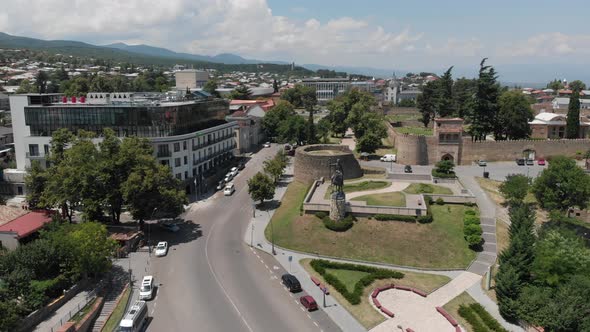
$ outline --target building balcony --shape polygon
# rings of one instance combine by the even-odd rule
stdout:
[[[26,158],[31,159],[45,159],[45,154],[41,153],[37,153],[31,154],[30,152],[26,152]]]
[[[157,158],[165,158],[170,157],[172,156],[172,152],[168,150],[169,151],[158,151],[157,154]]]

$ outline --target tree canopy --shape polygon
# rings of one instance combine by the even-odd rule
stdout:
[[[531,133],[529,122],[533,120],[533,111],[526,96],[517,90],[503,92],[498,99],[499,110],[498,115],[498,120],[497,139],[512,139],[510,140],[524,139],[529,137]]]
[[[571,95],[569,102],[566,123],[566,138],[575,139],[579,137],[580,127],[580,98],[578,90],[574,90]]]

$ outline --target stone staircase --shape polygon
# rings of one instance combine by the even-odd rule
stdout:
[[[117,305],[117,301],[128,282],[128,275],[124,271],[120,270],[114,270],[113,273],[111,284],[106,288],[105,301],[99,315],[94,322],[91,331],[94,332],[101,332],[108,319]]]
[[[482,236],[484,240],[483,251],[479,252],[476,260],[472,263],[468,269],[468,271],[476,274],[483,275],[487,272],[489,266],[493,265],[496,259],[497,255],[497,247],[495,230],[496,226],[495,225],[496,221],[494,218],[486,217],[481,217],[481,225],[483,232]]]

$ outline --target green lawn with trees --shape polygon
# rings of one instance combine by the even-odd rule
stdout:
[[[424,183],[413,183],[403,190],[405,193],[412,194],[443,194],[450,195],[453,193],[451,189],[446,187]]]

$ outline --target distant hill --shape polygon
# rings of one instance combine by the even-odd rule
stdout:
[[[26,37],[15,36],[0,32],[0,48],[30,49],[49,52],[55,54],[60,53],[85,58],[90,58],[132,63],[142,65],[171,66],[175,64],[184,64],[196,67],[216,69],[223,71],[242,71],[255,72],[266,71],[280,73],[289,72],[293,74],[311,76],[313,72],[302,67],[296,67],[294,71],[285,62],[268,62],[256,60],[249,60],[233,54],[220,54],[213,57],[183,53],[178,53],[167,49],[145,45],[130,45],[119,43],[103,46],[99,46],[77,41],[59,40],[45,40]]]

